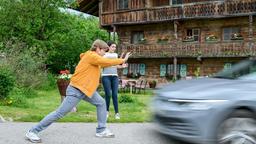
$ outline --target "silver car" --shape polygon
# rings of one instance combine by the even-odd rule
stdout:
[[[152,108],[154,116],[154,120],[158,127],[157,128],[160,132],[171,136],[179,140],[187,142],[205,144],[256,144],[256,123],[255,119],[256,113],[256,60],[246,60],[233,66],[231,69],[222,71],[211,77],[177,81],[176,83],[168,85],[156,91],[156,95],[152,104]]]

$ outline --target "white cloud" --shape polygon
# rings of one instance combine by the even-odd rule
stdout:
[[[76,15],[86,17],[92,16],[94,15],[90,15],[76,10],[68,8],[59,8],[61,12],[64,12]]]

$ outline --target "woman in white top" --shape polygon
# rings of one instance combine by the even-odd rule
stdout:
[[[123,64],[125,65],[114,66],[103,68],[102,75],[102,82],[104,89],[105,93],[105,97],[107,112],[107,118],[109,115],[109,111],[110,99],[111,95],[112,97],[115,113],[115,119],[120,119],[120,116],[118,108],[118,86],[119,82],[118,77],[117,68],[123,68],[127,66],[127,65]],[[115,59],[118,58],[118,54],[116,53],[115,52],[116,48],[116,44],[114,42],[110,41],[109,43],[108,41],[109,51],[106,53],[105,53],[104,57],[109,58]]]

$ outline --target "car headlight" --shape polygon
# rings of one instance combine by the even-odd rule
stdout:
[[[183,105],[185,109],[198,110],[207,110],[211,108],[213,106],[211,104],[207,103],[187,103]]]
[[[192,110],[207,110],[211,108],[213,107],[211,106],[215,106],[222,103],[226,102],[228,100],[188,100],[174,99],[170,99],[167,101],[173,102],[180,103],[180,107],[181,105],[183,109]]]

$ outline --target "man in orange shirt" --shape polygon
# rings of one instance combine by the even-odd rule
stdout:
[[[125,63],[128,59],[131,53],[126,54],[124,59],[110,59],[102,57],[109,48],[105,42],[101,40],[95,40],[90,50],[80,55],[80,60],[75,70],[75,72],[71,79],[70,84],[67,89],[66,93],[66,97],[62,103],[57,110],[49,114],[36,125],[29,130],[26,134],[26,138],[32,142],[41,142],[41,140],[38,136],[39,132],[45,129],[54,122],[59,119],[65,116],[69,112],[82,100],[89,102],[97,107],[97,114],[98,126],[96,129],[96,137],[114,137],[114,134],[110,130],[106,128],[106,121],[107,117],[106,106],[104,99],[100,96],[96,90],[99,84],[100,72],[102,67],[107,67],[121,64]]]

